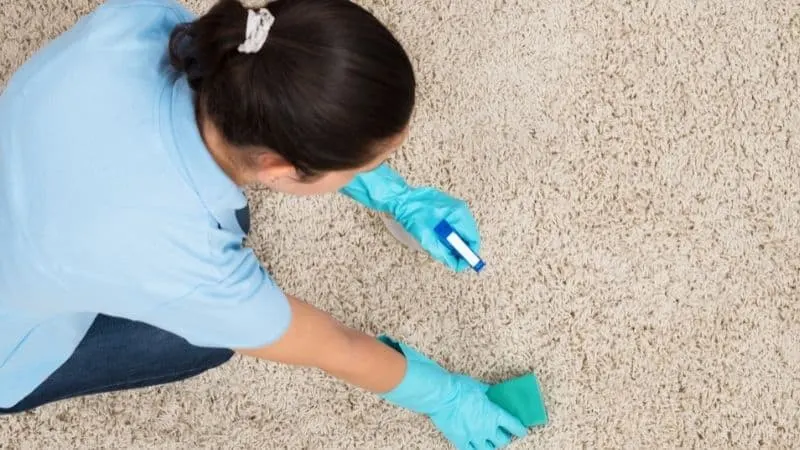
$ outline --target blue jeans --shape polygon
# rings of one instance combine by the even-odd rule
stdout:
[[[195,347],[181,337],[143,323],[103,315],[99,315],[71,357],[34,391],[12,408],[0,410],[0,414],[25,411],[47,403],[78,396],[157,385],[187,379],[224,363],[232,357],[233,352],[227,349]]]

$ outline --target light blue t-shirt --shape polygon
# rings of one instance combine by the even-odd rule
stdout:
[[[265,273],[252,251],[242,246],[244,235],[234,212],[246,205],[244,194],[219,168],[204,145],[196,124],[193,94],[186,81],[169,69],[167,51],[169,34],[177,24],[192,20],[192,15],[179,4],[168,0],[111,0],[39,52],[14,75],[0,98],[0,393],[0,407],[13,407],[70,357],[98,313],[141,321],[177,334],[200,347],[254,348],[276,341],[288,327],[291,314],[286,298]]]

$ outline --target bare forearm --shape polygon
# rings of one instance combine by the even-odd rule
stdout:
[[[353,330],[349,330],[350,338],[349,348],[350,352],[343,364],[335,364],[331,368],[320,367],[331,375],[350,383],[376,393],[385,393],[396,387],[402,379],[406,370],[406,360],[402,354],[382,343],[372,336]]]
[[[389,391],[399,384],[405,373],[406,361],[403,355],[367,334],[346,327],[327,314],[296,298],[289,297],[292,310],[292,321],[289,328],[282,338],[275,343],[258,349],[239,349],[239,353],[268,360],[294,365],[320,368],[335,377],[370,391],[381,393]]]

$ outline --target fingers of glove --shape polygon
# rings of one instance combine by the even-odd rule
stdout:
[[[458,450],[473,450],[469,432],[462,427],[457,425],[449,420],[443,421],[438,420],[434,417],[432,417],[434,424],[449,442]]]
[[[512,435],[524,436],[527,431],[518,420],[509,415],[500,414],[495,415],[488,411],[488,418],[493,416],[497,419],[483,424],[483,431],[474,434],[472,443],[478,448],[493,449],[499,449],[508,445],[512,439]],[[500,409],[500,408],[493,404],[494,408]],[[507,428],[515,429],[513,432]],[[517,434],[522,430],[523,434]],[[506,412],[501,410],[502,414]]]
[[[451,440],[449,440],[453,447],[457,450],[474,450],[474,448],[470,442],[468,441],[458,442]]]
[[[497,421],[498,426],[510,434],[519,437],[525,437],[528,433],[527,428],[515,417],[498,406],[497,408],[499,415]]]
[[[477,450],[493,450],[494,446],[488,441],[484,440],[485,441],[475,441],[472,443],[473,447]]]
[[[446,265],[452,270],[457,270],[459,263],[459,258],[454,254],[452,250],[439,240],[438,236],[432,230],[422,229],[416,226],[407,229],[412,235],[416,237],[421,247],[427,252],[436,260]]]
[[[429,250],[432,256],[439,261],[447,266],[452,270],[459,272],[466,270],[469,266],[466,262],[462,260],[453,252],[442,244],[437,242],[435,245],[435,250]],[[466,268],[462,268],[462,263],[466,265]]]
[[[494,438],[492,438],[490,442],[494,445],[494,448],[499,449],[503,448],[510,444],[512,438],[510,434],[505,431],[501,429],[497,431],[497,432]]]

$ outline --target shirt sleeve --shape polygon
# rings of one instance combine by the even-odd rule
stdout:
[[[217,281],[203,282],[185,296],[161,304],[146,314],[141,320],[152,325],[174,333],[186,339],[194,345],[208,347],[241,348],[257,348],[271,343],[279,339],[287,329],[291,320],[291,310],[286,296],[272,281],[250,249],[241,247],[237,250],[229,250],[219,268],[224,277]]]

